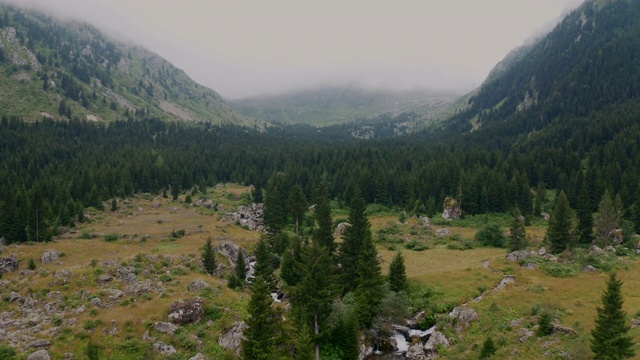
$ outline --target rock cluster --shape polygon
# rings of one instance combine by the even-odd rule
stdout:
[[[243,332],[248,328],[246,324],[243,320],[242,322],[234,322],[233,326],[219,337],[218,343],[223,349],[233,351],[239,356],[241,351],[241,342],[244,338]]]
[[[254,203],[249,206],[240,206],[236,212],[230,213],[225,213],[225,218],[229,221],[240,225],[245,226],[251,230],[256,231],[265,231],[263,216],[263,203],[256,204]]]
[[[444,209],[442,214],[442,218],[446,220],[459,220],[461,217],[461,209],[459,203],[452,197],[446,197],[444,203]]]
[[[202,320],[204,316],[204,301],[201,297],[185,301],[180,301],[173,304],[169,312],[168,316],[171,321],[175,324],[181,325],[198,322]]]
[[[55,250],[50,249],[45,251],[41,258],[41,261],[43,265],[59,261],[60,259],[61,253]]]
[[[18,259],[14,256],[9,256],[11,257],[0,258],[0,273],[7,273],[17,271],[19,266],[19,263]]]

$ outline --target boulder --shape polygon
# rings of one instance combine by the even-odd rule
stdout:
[[[234,325],[227,331],[220,336],[218,340],[218,344],[225,350],[234,351],[239,357],[241,350],[241,342],[244,338],[243,332],[248,328],[246,324],[243,320],[243,322],[234,322]]]
[[[180,301],[173,304],[169,312],[168,316],[171,321],[175,324],[184,325],[184,324],[195,323],[201,321],[204,315],[204,301],[201,297],[185,301]]]
[[[114,301],[121,298],[125,295],[124,292],[118,289],[107,289],[103,291],[107,294],[109,302],[110,301]]]
[[[226,213],[225,216],[226,219],[231,222],[236,223],[242,226],[247,226],[250,230],[259,231],[264,231],[263,210],[263,204],[255,204],[255,203],[248,206],[240,206],[236,212],[230,213]]]
[[[18,302],[24,299],[22,297],[21,295],[17,293],[12,291],[9,297],[9,302],[11,303]]]
[[[424,359],[425,355],[424,350],[424,346],[420,343],[413,344],[415,345],[410,346],[405,355],[406,360],[407,359]]]
[[[425,216],[420,218],[420,221],[423,226],[428,229],[432,229],[431,228],[430,218]]]
[[[552,334],[562,333],[571,336],[577,336],[578,334],[574,329],[559,324],[553,323],[551,324],[552,328]]]
[[[100,274],[96,280],[99,284],[100,283],[104,284],[112,281],[113,279],[113,277],[111,275],[107,274]]]
[[[17,271],[19,266],[19,262],[15,255],[11,255],[13,256],[2,258],[0,258],[0,273],[8,273]]]
[[[598,246],[594,244],[589,249],[589,254],[600,254],[604,252],[604,250],[599,247]]]
[[[452,197],[446,197],[444,203],[444,209],[442,214],[442,218],[446,220],[459,220],[461,217],[461,210],[460,206],[456,200]]]
[[[527,342],[530,338],[534,336],[534,332],[530,330],[525,328],[522,328],[518,330],[518,334],[520,337],[520,342],[525,343],[523,342]]]
[[[451,235],[451,231],[449,229],[443,228],[439,228],[441,229],[436,230],[435,235],[438,237],[442,237],[449,236]]]
[[[624,233],[622,229],[613,229],[609,234],[609,235],[617,245],[621,244],[624,240]]]
[[[513,275],[506,275],[501,281],[494,289],[494,291],[497,291],[502,289],[508,285],[509,284],[511,284],[515,282],[515,276]]]
[[[210,199],[200,199],[194,203],[194,206],[201,207],[203,207],[211,209],[215,209],[216,207],[214,202]]]
[[[51,360],[51,358],[49,352],[46,350],[42,349],[30,354],[27,358],[27,360]]]
[[[201,353],[197,353],[196,355],[188,359],[191,360],[210,360],[210,358]]]
[[[187,289],[191,292],[199,292],[207,288],[211,287],[212,286],[203,280],[199,279],[193,281],[188,284]]]
[[[541,247],[538,251],[538,255],[540,256],[544,256],[547,252],[546,253],[546,249],[545,247]]]
[[[172,335],[173,334],[177,331],[178,327],[175,325],[171,323],[165,322],[157,322],[156,321],[155,326],[156,331]]]
[[[526,251],[522,250],[524,251],[514,251],[510,253],[506,256],[508,261],[517,262],[531,257],[535,255],[537,253],[533,252]]]
[[[171,355],[177,352],[175,348],[172,345],[166,344],[160,341],[157,342],[153,344],[153,349],[157,352],[164,355]]]
[[[437,346],[442,346],[448,348],[450,347],[450,343],[449,341],[443,333],[438,331],[434,331],[432,335],[429,338],[424,346],[424,349],[429,351],[431,350],[435,350]]]
[[[150,280],[146,280],[144,281],[140,281],[135,283],[135,284],[127,286],[125,289],[125,293],[130,295],[139,296],[152,290],[152,284]]]
[[[51,345],[49,341],[45,339],[38,339],[31,342],[27,345],[27,349],[34,349],[47,347]]]
[[[590,273],[594,273],[598,272],[598,269],[592,266],[592,265],[588,265],[582,269],[583,272]]]
[[[343,222],[339,223],[334,231],[333,235],[334,237],[338,237],[342,236],[342,235],[347,228],[351,227],[351,224],[347,222]]]
[[[44,252],[41,258],[41,261],[43,265],[59,261],[60,259],[61,253],[55,250],[49,249]]]
[[[616,250],[613,246],[609,245],[605,247],[604,251],[609,252],[615,253],[616,251]]]
[[[449,315],[451,319],[457,320],[457,324],[463,327],[469,327],[470,323],[478,319],[478,314],[474,309],[465,307],[461,305],[460,307],[456,307],[451,311]]]

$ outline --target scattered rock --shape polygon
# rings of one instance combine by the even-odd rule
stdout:
[[[478,314],[474,309],[465,307],[463,305],[459,307],[455,307],[449,314],[450,318],[457,320],[458,325],[463,327],[469,327],[470,323],[478,319]]]
[[[347,228],[351,227],[351,224],[347,222],[342,222],[338,224],[333,234],[334,237],[338,237],[342,235]]]
[[[450,347],[450,343],[449,341],[443,333],[438,331],[434,331],[432,335],[429,338],[424,346],[424,349],[428,351],[435,351],[437,346],[442,346],[448,348]],[[476,314],[476,318],[477,320],[477,316]]]
[[[562,333],[571,336],[577,336],[578,334],[574,329],[559,324],[553,323],[551,324],[552,328],[552,334]]]
[[[165,355],[171,355],[175,353],[176,353],[176,349],[172,345],[166,344],[160,341],[157,342],[153,344],[153,349],[159,353]]]
[[[173,334],[177,331],[178,327],[175,325],[171,323],[165,322],[156,322],[155,325],[155,329],[160,332],[165,333],[172,335]]]
[[[537,268],[537,264],[535,263],[525,263],[521,265],[522,268],[528,270],[535,270]]]
[[[449,229],[443,228],[439,228],[441,229],[436,230],[435,235],[438,237],[442,237],[449,236],[451,235],[451,231]]]
[[[156,337],[154,337],[150,336],[149,330],[146,330],[142,337],[142,340],[146,342],[156,342]]]
[[[33,270],[20,270],[19,275],[19,276],[24,277],[29,277],[35,275],[35,271]]]
[[[431,228],[430,218],[425,216],[420,218],[420,221],[423,226],[428,229],[432,229]]]
[[[422,343],[417,343],[411,346],[410,346],[405,355],[406,360],[407,359],[423,359],[425,356],[424,349],[424,345],[423,347]]]
[[[584,267],[582,271],[588,273],[595,273],[599,270],[591,265],[586,265],[588,266]]]
[[[452,197],[446,197],[444,203],[444,209],[442,214],[442,218],[446,220],[459,220],[461,217],[461,210],[460,206],[456,200]]]
[[[107,289],[103,291],[108,295],[108,300],[110,301],[114,301],[121,298],[125,295],[124,292],[118,289]]]
[[[17,271],[19,266],[19,262],[15,255],[11,255],[13,256],[2,258],[0,258],[0,273],[8,273]]]
[[[169,312],[168,318],[175,324],[184,325],[184,324],[195,323],[201,321],[204,315],[204,300],[201,298],[196,298],[191,300],[185,301],[180,301],[173,304]]]
[[[49,341],[45,339],[39,339],[31,342],[27,345],[27,349],[34,349],[47,347],[51,345]]]
[[[254,203],[249,206],[240,206],[235,213],[228,213],[224,215],[226,219],[231,222],[240,224],[242,226],[247,226],[250,230],[259,231],[264,231],[263,210],[263,203],[257,204]]]
[[[140,281],[135,283],[135,284],[127,286],[125,289],[125,293],[130,295],[139,296],[152,290],[152,284],[150,280],[146,280],[144,281]]]
[[[55,250],[49,249],[44,252],[41,258],[41,261],[43,265],[59,261],[61,254],[61,253]]]
[[[507,286],[509,284],[511,284],[515,282],[515,276],[513,275],[506,275],[501,281],[493,290],[496,291],[500,290]]]
[[[244,322],[234,322],[234,325],[226,332],[221,335],[218,340],[218,343],[223,349],[233,351],[239,356],[241,351],[241,342],[244,338],[243,332],[247,329],[247,324],[243,321]]]
[[[191,360],[210,360],[210,358],[201,353],[197,353],[196,355],[188,359]]]
[[[200,199],[194,203],[194,206],[199,207],[205,207],[211,209],[215,209],[216,207],[215,203],[212,200],[208,199]]]
[[[518,262],[522,260],[527,259],[535,255],[537,253],[533,252],[526,251],[522,250],[524,251],[516,251],[512,252],[507,255],[507,260],[510,261],[514,262]]]
[[[544,256],[547,252],[546,253],[546,249],[545,247],[541,247],[538,251],[538,255],[540,256]]]
[[[482,265],[484,269],[488,269],[490,265],[490,264],[489,260],[483,260],[483,265]]]
[[[530,330],[525,328],[522,328],[518,330],[518,334],[520,337],[520,342],[524,343],[525,342],[529,340],[530,338],[534,336],[534,332]]]
[[[187,289],[191,292],[199,292],[207,288],[209,288],[212,286],[203,280],[199,279],[197,279],[188,284]]]
[[[509,322],[507,326],[511,328],[514,328],[521,325],[524,320],[524,318],[518,318],[520,319],[513,320],[510,322]]]
[[[22,301],[22,299],[23,299],[21,295],[15,292],[11,292],[10,296],[9,297],[9,302],[12,303]]]
[[[594,244],[589,249],[589,254],[600,254],[604,252],[604,250],[599,247],[598,246]]]
[[[114,278],[110,275],[106,274],[100,274],[96,280],[99,284],[100,283],[104,284],[112,281],[113,279]]]
[[[30,354],[27,358],[27,360],[51,360],[51,358],[48,351],[43,349],[42,349]]]

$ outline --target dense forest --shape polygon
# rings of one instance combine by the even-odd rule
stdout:
[[[510,143],[502,142],[488,130],[454,138],[439,138],[426,134],[383,140],[359,140],[312,136],[297,127],[273,128],[267,133],[242,127],[214,125],[207,123],[191,124],[169,123],[154,119],[116,121],[108,125],[76,120],[66,121],[41,120],[32,124],[4,116],[0,122],[0,195],[0,233],[9,242],[50,240],[59,227],[67,227],[82,220],[86,207],[102,208],[109,199],[144,192],[160,193],[164,191],[180,192],[227,182],[250,184],[269,193],[276,185],[283,203],[296,184],[301,185],[304,195],[311,200],[316,184],[324,183],[331,198],[347,205],[358,187],[365,202],[431,216],[442,209],[441,203],[446,196],[454,196],[461,202],[463,213],[469,215],[493,212],[507,212],[517,206],[526,216],[540,215],[542,204],[546,188],[565,192],[573,209],[579,206],[578,196],[583,189],[588,195],[590,208],[580,210],[594,212],[605,191],[620,197],[627,219],[635,222],[636,230],[640,230],[640,158],[632,155],[638,152],[640,106],[631,103],[618,107],[609,116],[583,119],[578,118]]]

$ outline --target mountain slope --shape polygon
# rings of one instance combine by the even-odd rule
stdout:
[[[467,108],[450,119],[449,129],[456,133],[493,127],[510,128],[504,135],[527,134],[568,119],[591,116],[597,113],[610,110],[629,101],[635,101],[640,94],[640,21],[640,2],[624,0],[590,0],[570,14],[550,33],[533,45],[520,49],[499,64],[475,95],[470,98]]]
[[[359,119],[372,118],[385,114],[397,115],[406,112],[422,114],[426,120],[436,117],[440,112],[444,110],[455,100],[456,96],[452,94],[439,94],[421,90],[407,91],[368,90],[354,86],[330,86],[303,90],[276,95],[266,95],[242,99],[231,102],[232,106],[245,116],[266,121],[290,124],[305,124],[317,126],[335,125],[354,121]]]
[[[37,12],[25,11],[13,7],[0,5],[0,111],[1,115],[18,116],[32,120],[44,117],[63,118],[76,117],[92,120],[112,120],[132,113],[152,115],[168,119],[211,121],[215,123],[230,123],[247,124],[246,119],[231,109],[215,91],[195,83],[185,73],[154,53],[140,47],[121,44],[111,40],[89,25],[76,23],[61,23]]]

